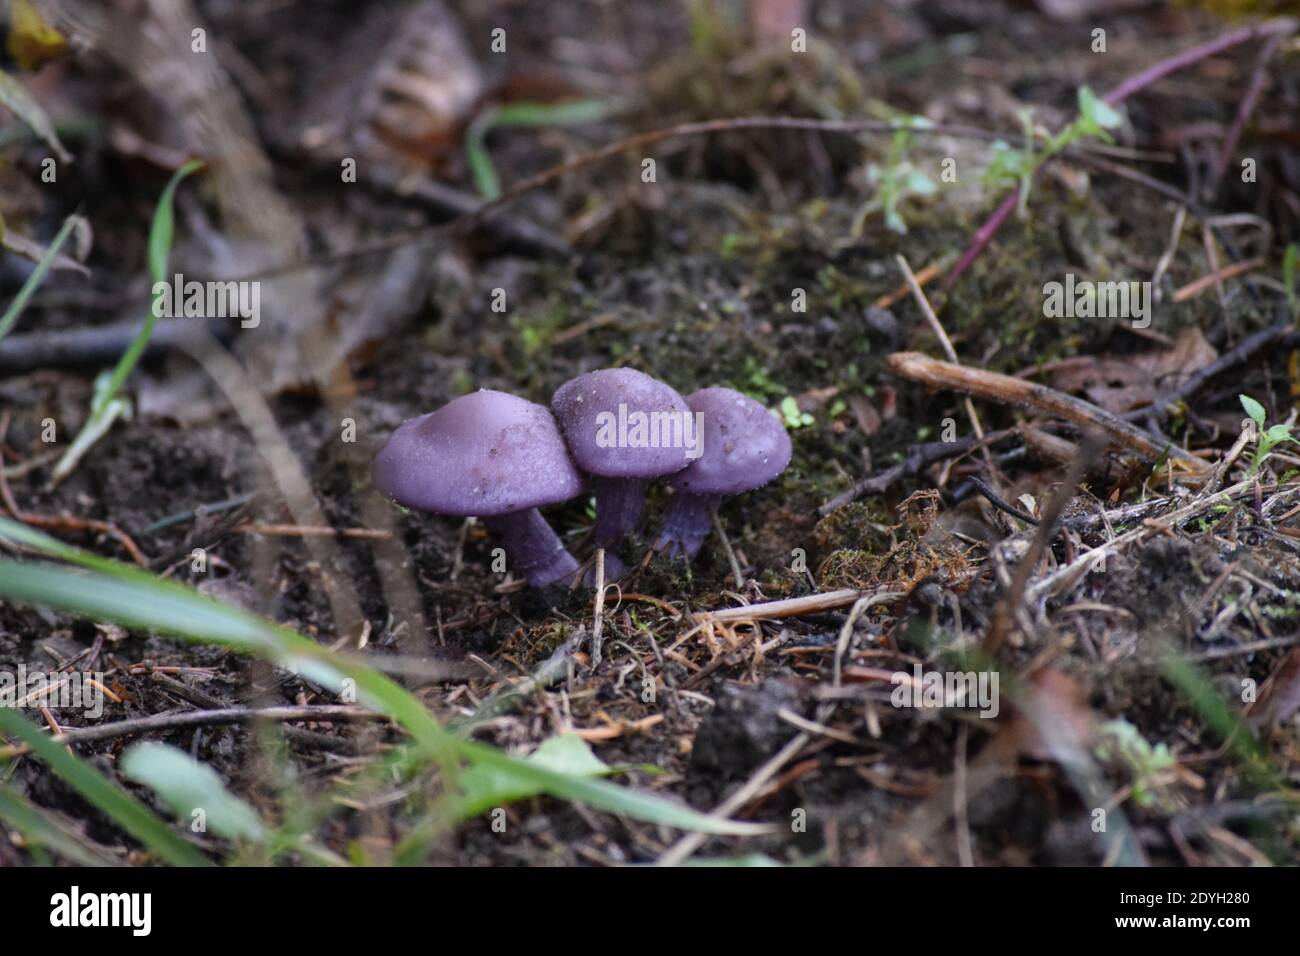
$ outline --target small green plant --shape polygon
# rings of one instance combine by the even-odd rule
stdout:
[[[1254,477],[1275,447],[1287,441],[1296,442],[1297,440],[1292,434],[1292,425],[1279,423],[1265,429],[1266,410],[1259,402],[1243,394],[1238,397],[1247,414],[1255,424],[1257,437],[1255,450],[1248,472],[1248,478]]]
[[[744,375],[744,384],[739,390],[760,401],[779,397],[788,394],[788,389],[783,385],[773,380],[768,370],[756,359],[752,356],[745,356],[740,374]]]
[[[1088,86],[1082,86],[1078,92],[1078,116],[1073,122],[1055,134],[1045,136],[1034,124],[1031,110],[1021,112],[1021,121],[1024,129],[1025,147],[1018,149],[1001,140],[992,143],[992,158],[982,177],[983,181],[990,184],[1008,182],[1019,187],[1019,213],[1024,216],[1034,176],[1043,163],[1080,140],[1091,138],[1113,142],[1108,130],[1118,127],[1122,122],[1122,116],[1112,107],[1096,96]],[[1042,139],[1042,150],[1035,149],[1035,143]]]
[[[69,216],[15,297],[0,318],[0,339],[4,338],[13,328],[31,298],[43,282],[57,259],[59,251],[71,235],[77,224],[77,216]],[[3,220],[0,218],[0,235],[3,235]]]
[[[778,407],[779,416],[787,429],[792,430],[813,425],[816,421],[811,414],[800,410],[796,401],[792,396],[786,396],[780,403]]]
[[[922,117],[909,117],[909,127],[897,130],[893,135],[888,155],[883,165],[871,164],[867,170],[868,181],[877,188],[875,197],[860,209],[853,223],[852,233],[855,237],[861,234],[866,217],[877,211],[882,212],[886,227],[899,234],[907,234],[908,228],[898,208],[907,197],[931,195],[938,189],[931,178],[906,159],[906,152],[913,139],[912,130],[927,127],[929,121]]]
[[[1139,806],[1148,807],[1154,803],[1162,783],[1160,777],[1174,767],[1177,761],[1164,743],[1152,746],[1131,723],[1121,719],[1108,722],[1098,728],[1099,738],[1094,748],[1098,758],[1107,762],[1115,760],[1125,765],[1131,774],[1133,799]]]

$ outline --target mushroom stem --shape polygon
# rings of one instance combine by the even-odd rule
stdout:
[[[566,581],[579,569],[579,563],[565,548],[562,542],[536,508],[481,518],[482,522],[505,549],[508,557],[516,570],[525,575],[532,586],[539,587]]]
[[[695,557],[711,529],[713,516],[722,500],[722,495],[697,495],[679,491],[671,500],[665,514],[664,525],[654,548],[671,556],[680,554],[689,561]]]
[[[594,532],[596,545],[608,551],[616,547],[627,533],[633,530],[639,522],[644,506],[646,491],[645,479],[632,478],[596,477],[593,481],[596,500],[596,522]]]

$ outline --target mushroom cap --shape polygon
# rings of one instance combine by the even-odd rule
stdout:
[[[684,419],[691,414],[686,401],[673,388],[633,368],[595,370],[568,381],[555,392],[551,406],[578,467],[592,475],[616,478],[655,478],[678,472],[689,463]],[[625,409],[626,435],[619,437],[620,405]],[[636,421],[645,422],[639,433],[645,442],[637,441]],[[671,418],[651,417],[658,413],[671,413]]]
[[[570,500],[582,492],[583,478],[574,466],[550,412],[545,407],[503,392],[484,389],[453,400],[438,410],[401,424],[375,459],[371,470],[376,486],[403,506],[446,515],[484,517],[505,514]]]
[[[678,491],[702,495],[728,495],[748,491],[766,484],[783,472],[791,460],[792,446],[783,424],[762,404],[729,388],[711,387],[697,391],[686,398],[690,408],[703,416],[703,454],[669,480],[669,484]]]

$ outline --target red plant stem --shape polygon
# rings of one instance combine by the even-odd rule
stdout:
[[[1165,77],[1234,46],[1262,37],[1285,36],[1294,32],[1298,24],[1289,18],[1279,18],[1262,23],[1237,29],[1162,61],[1123,81],[1104,95],[1102,100],[1113,107],[1135,93]],[[1018,206],[1019,189],[1017,185],[975,233],[970,243],[943,282],[942,288],[947,291],[979,256]]]
[[[1239,44],[1263,37],[1290,34],[1296,29],[1296,22],[1288,18],[1281,18],[1237,29],[1158,63],[1144,71],[1122,82],[1102,97],[1105,102],[1113,106],[1149,85],[1173,73]]]
[[[1210,180],[1203,195],[1208,202],[1216,194],[1237,146],[1258,100],[1268,85],[1268,65],[1278,49],[1287,38],[1285,34],[1278,34],[1269,39],[1259,54],[1247,91],[1240,104],[1228,133],[1224,139]]]

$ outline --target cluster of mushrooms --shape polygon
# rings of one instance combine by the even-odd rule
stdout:
[[[635,369],[619,368],[591,372],[570,380],[555,392],[550,409],[507,393],[485,389],[454,399],[439,409],[400,425],[373,462],[376,487],[403,506],[445,516],[478,517],[505,550],[511,565],[535,587],[572,584],[582,568],[537,509],[570,500],[582,493],[589,476],[596,498],[595,546],[606,550],[606,578],[618,579],[627,568],[613,552],[641,518],[649,480],[662,479],[674,490],[655,549],[692,560],[709,534],[714,514],[723,497],[759,488],[784,471],[791,458],[791,444],[783,424],[760,403],[722,386],[702,389],[684,398],[669,386]]]

